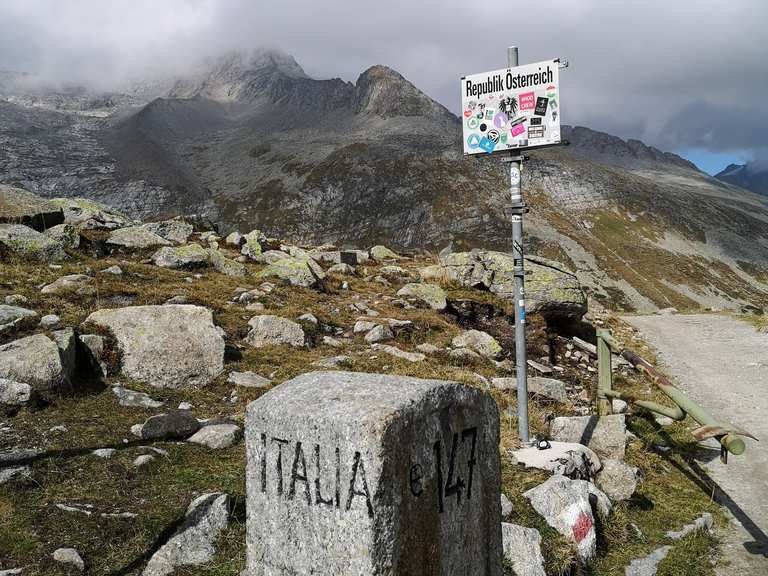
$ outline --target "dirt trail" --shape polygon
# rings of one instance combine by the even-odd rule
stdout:
[[[747,450],[743,456],[731,456],[728,466],[721,463],[714,450],[702,458],[700,476],[710,485],[717,484],[716,497],[734,515],[734,527],[725,535],[724,554],[729,565],[718,568],[718,576],[765,576],[768,572],[768,334],[758,332],[749,324],[729,317],[714,315],[674,315],[670,316],[635,316],[624,319],[641,331],[646,341],[656,348],[660,365],[684,391],[712,415],[748,430],[762,441],[756,442],[746,438]]]

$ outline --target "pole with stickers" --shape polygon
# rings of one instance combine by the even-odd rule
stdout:
[[[522,443],[529,443],[526,334],[525,281],[523,242],[523,216],[528,210],[522,195],[522,165],[525,158],[523,152],[529,149],[565,144],[560,134],[559,89],[559,69],[568,65],[558,59],[519,66],[517,47],[508,47],[507,52],[508,68],[469,76],[462,77],[462,115],[464,150],[466,155],[503,153],[501,160],[509,166],[514,288],[516,365],[518,416],[518,434]]]

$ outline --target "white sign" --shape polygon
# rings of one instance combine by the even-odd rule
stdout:
[[[463,138],[464,154],[479,154],[556,144],[560,143],[559,62],[554,60],[540,62],[468,76],[461,79]]]

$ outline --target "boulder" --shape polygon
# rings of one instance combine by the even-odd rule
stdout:
[[[575,275],[559,263],[539,257],[529,256],[526,260],[526,308],[529,313],[538,313],[553,317],[581,318],[587,311],[587,299]],[[513,255],[492,251],[474,250],[470,252],[452,253],[441,256],[440,264],[444,270],[446,278],[466,286],[488,290],[506,299],[512,300],[514,295]]]
[[[10,330],[27,318],[32,318],[37,316],[37,312],[21,307],[13,305],[2,304],[0,307],[0,335]]]
[[[107,239],[107,244],[113,246],[131,249],[143,249],[152,248],[160,246],[170,246],[171,242],[152,232],[142,225],[137,225],[119,229],[112,231]]]
[[[112,230],[125,227],[131,224],[130,219],[118,213],[108,206],[95,201],[82,198],[55,198],[50,202],[62,209],[65,223],[73,225],[79,229],[103,229]]]
[[[344,263],[340,263],[332,266],[327,270],[327,274],[348,275],[354,275],[356,271],[354,267],[348,264]]]
[[[75,227],[69,224],[59,224],[59,225],[49,228],[44,231],[44,234],[51,239],[59,243],[67,249],[73,250],[79,247],[80,243],[80,237],[79,233]]]
[[[144,440],[187,439],[198,431],[202,426],[189,410],[174,410],[165,414],[161,414],[150,417],[141,425],[139,436]]]
[[[204,426],[187,440],[188,442],[200,445],[205,446],[211,449],[223,449],[231,446],[238,442],[242,435],[241,428],[235,424],[229,423],[223,423],[221,424],[213,424]]]
[[[271,385],[271,380],[251,371],[241,372],[232,371],[228,377],[228,382],[237,386],[252,388],[263,388]]]
[[[627,436],[626,432],[625,415],[595,416],[556,417],[550,425],[550,438],[557,441],[579,443],[589,447],[600,456],[604,458],[623,459],[625,455],[626,441]]]
[[[115,337],[121,357],[121,375],[160,388],[184,388],[206,386],[222,372],[225,346],[221,329],[214,325],[211,310],[199,306],[171,304],[173,305],[140,306],[100,310],[91,314],[84,322],[110,331]]]
[[[439,286],[434,284],[420,283],[410,283],[402,287],[397,293],[398,296],[412,298],[434,310],[442,311],[447,307],[446,295],[443,289]]]
[[[476,330],[469,330],[460,335],[453,338],[452,345],[455,348],[467,348],[474,351],[483,356],[489,358],[498,358],[502,351],[502,347],[494,338],[485,332]]]
[[[608,497],[586,480],[572,480],[560,475],[554,475],[548,480],[523,494],[530,502],[533,507],[547,522],[550,526],[575,543],[580,558],[585,561],[591,559],[596,553],[595,511],[606,517],[610,514],[612,508]],[[596,510],[594,510],[590,502],[590,496],[596,498]]]
[[[10,342],[0,347],[0,377],[19,383],[27,384],[39,392],[57,391],[69,384],[67,376],[74,367],[64,365],[64,361],[69,358],[62,358],[59,347],[55,341],[42,334],[37,334]]]
[[[596,477],[596,485],[614,502],[622,501],[630,499],[634,494],[637,488],[638,482],[641,477],[639,469],[626,463],[622,460],[610,459],[603,459],[603,468]]]
[[[185,244],[194,231],[194,229],[192,225],[179,219],[173,219],[160,222],[156,222],[144,224],[145,229],[167,240],[179,244]]]
[[[39,231],[43,231],[64,222],[64,214],[59,206],[29,191],[8,185],[0,184],[0,224],[21,224]]]
[[[41,293],[46,294],[56,294],[56,293],[73,291],[83,287],[93,281],[92,277],[82,274],[71,274],[59,278],[53,282],[45,286],[41,289]]]
[[[112,389],[113,394],[117,397],[120,405],[126,407],[158,408],[165,404],[164,402],[155,400],[145,393],[140,392],[128,389],[121,386],[113,386]]]
[[[229,276],[238,277],[243,277],[246,275],[247,269],[245,265],[228,258],[224,256],[224,254],[218,250],[211,249],[209,252],[210,261],[214,269],[218,272]]]
[[[270,264],[263,270],[256,274],[256,278],[277,278],[284,282],[293,286],[300,286],[309,288],[317,286],[319,282],[323,279],[325,275],[319,267],[313,260],[291,257],[286,257]]]
[[[541,552],[541,537],[537,529],[502,522],[502,538],[504,558],[511,564],[515,576],[546,576],[544,568],[544,559]]]
[[[246,485],[248,574],[384,575],[451,574],[466,576],[500,575],[502,558],[500,505],[499,424],[497,405],[486,392],[452,382],[349,372],[314,372],[301,375],[270,390],[248,406],[246,416]]]
[[[240,248],[245,241],[245,236],[236,231],[234,231],[227,235],[225,239],[225,243],[230,246]]]
[[[33,398],[34,390],[29,384],[18,382],[4,378],[0,378],[0,407],[6,407],[17,408],[30,402]]]
[[[305,344],[305,334],[301,326],[297,323],[288,319],[272,315],[260,315],[254,317],[249,320],[248,324],[251,328],[245,339],[247,343],[256,348],[277,345],[288,345],[296,347],[303,347]]]
[[[369,343],[374,343],[388,341],[394,339],[394,334],[388,325],[381,324],[377,325],[368,332],[365,337],[365,341]]]
[[[369,252],[370,258],[378,262],[381,262],[391,260],[397,260],[401,258],[395,253],[393,251],[382,245],[378,245],[370,248]]]
[[[41,328],[45,330],[53,328],[59,325],[61,321],[60,317],[54,314],[50,314],[42,317],[39,324]]]
[[[243,236],[242,240],[241,253],[248,258],[252,260],[259,261],[261,260],[262,251],[262,247],[261,243],[267,239],[264,234],[258,230],[254,230]]]
[[[67,257],[64,247],[61,243],[31,228],[20,224],[0,224],[0,255],[4,251],[22,258],[44,262],[55,262],[63,260]]]
[[[194,243],[186,245],[173,247],[169,246],[162,247],[152,255],[152,260],[154,264],[160,267],[175,269],[192,269],[204,267],[209,263],[209,251]]]
[[[552,441],[548,449],[540,450],[535,447],[529,447],[510,452],[512,459],[528,468],[534,468],[548,471],[574,479],[592,480],[602,467],[599,457],[587,447],[577,443],[565,443]]]
[[[170,539],[153,554],[143,571],[141,576],[167,576],[175,572],[176,568],[184,566],[195,566],[205,564],[213,559],[215,552],[214,544],[221,531],[227,527],[229,522],[229,496],[222,493],[208,493],[200,496],[191,502],[186,512],[184,520]]]

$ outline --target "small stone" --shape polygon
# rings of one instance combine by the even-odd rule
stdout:
[[[624,400],[618,399],[612,399],[611,403],[612,409],[613,414],[625,414],[628,410],[628,404]]]
[[[54,294],[73,289],[82,287],[92,282],[93,279],[89,276],[81,274],[73,274],[71,275],[64,276],[45,286],[41,289],[41,293],[46,294]]]
[[[663,427],[668,427],[674,424],[675,420],[669,417],[662,415],[658,414],[654,414],[654,419],[656,423]]]
[[[503,492],[500,497],[501,511],[502,517],[506,517],[513,513],[514,509],[512,502],[509,499]]]
[[[502,536],[504,557],[512,566],[515,576],[546,576],[544,568],[544,559],[541,552],[541,537],[537,529],[502,522]]]
[[[352,359],[350,356],[342,355],[335,356],[321,359],[312,363],[315,366],[326,368],[333,368],[348,367],[351,365]]]
[[[101,272],[104,273],[115,275],[121,275],[123,274],[123,270],[118,265],[114,265],[109,267],[102,270]]]
[[[377,326],[375,322],[364,320],[358,320],[355,324],[353,328],[353,333],[358,334],[367,332],[371,330]]]
[[[369,252],[370,258],[378,262],[381,262],[389,260],[397,260],[401,258],[398,255],[386,247],[382,245],[378,245],[370,248]]]
[[[75,567],[78,571],[82,572],[85,568],[85,564],[78,551],[73,548],[59,548],[54,551],[52,557],[57,562]]]
[[[375,343],[387,341],[394,339],[394,335],[391,329],[386,325],[381,324],[376,326],[367,333],[365,337],[365,341],[369,343]]]
[[[209,261],[209,252],[198,244],[191,244],[176,247],[164,246],[152,255],[152,261],[156,266],[173,269],[190,269],[202,267],[207,265]]]
[[[51,427],[48,431],[51,433],[64,433],[68,432],[68,428],[64,425],[58,425]]]
[[[139,456],[133,461],[133,465],[138,468],[146,465],[150,463],[155,460],[155,457],[149,454],[144,454]]]
[[[93,450],[92,454],[100,458],[108,459],[115,455],[118,452],[114,449],[110,448],[102,448],[100,449]]]
[[[316,326],[319,324],[318,320],[313,314],[309,313],[305,313],[296,318],[297,322],[307,323]]]
[[[464,361],[473,361],[478,360],[482,357],[476,352],[467,348],[456,348],[450,350],[448,354],[451,358]]]
[[[180,402],[177,408],[179,410],[190,410],[194,407],[192,403],[185,401],[181,401],[183,402]]]
[[[114,386],[112,389],[113,394],[117,397],[121,406],[127,407],[158,408],[164,404],[164,402],[155,400],[146,394],[128,389],[121,386]]]
[[[5,296],[4,301],[6,305],[13,306],[22,306],[28,304],[28,298],[20,294],[14,294]]]
[[[141,427],[141,433],[140,437],[145,440],[184,439],[189,437],[200,429],[200,424],[194,416],[189,411],[179,410],[175,410],[165,414],[156,415],[147,419]]]
[[[240,427],[234,424],[213,424],[202,428],[186,441],[205,446],[211,449],[223,449],[231,446],[237,442],[241,437],[242,433]]]
[[[228,382],[237,386],[252,388],[263,388],[271,385],[271,380],[251,371],[241,372],[232,371],[228,377]]]
[[[433,354],[439,352],[440,348],[432,344],[428,343],[423,343],[416,346],[416,349],[420,352],[427,354]]]
[[[9,467],[4,467],[0,468],[0,485],[10,482],[31,477],[31,468],[28,466],[13,466]]]
[[[322,341],[323,344],[336,348],[340,348],[344,346],[343,342],[335,338],[328,336],[323,336]]]
[[[253,302],[246,305],[246,310],[252,312],[263,312],[265,309],[265,305],[259,302]]]
[[[426,358],[425,354],[408,352],[402,350],[394,346],[375,343],[371,347],[374,351],[378,351],[414,363],[424,361]]]

